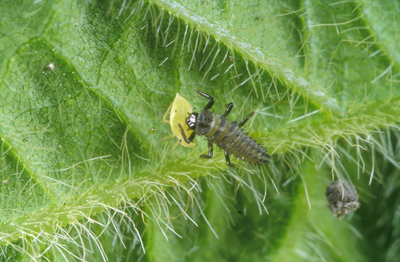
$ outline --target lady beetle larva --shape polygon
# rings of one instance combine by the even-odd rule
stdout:
[[[201,158],[211,158],[213,154],[213,142],[221,149],[224,150],[225,154],[226,162],[229,166],[233,166],[230,161],[230,154],[246,162],[257,165],[267,162],[269,156],[266,149],[250,137],[241,127],[254,115],[254,110],[241,121],[239,123],[227,120],[227,117],[231,111],[234,105],[230,102],[224,114],[214,114],[208,110],[213,106],[215,100],[213,97],[199,90],[194,90],[200,95],[210,100],[201,113],[191,112],[186,120],[188,126],[193,132],[188,138],[180,123],[178,124],[180,132],[184,140],[189,144],[192,142],[196,134],[207,138],[209,151],[208,155],[200,155]]]

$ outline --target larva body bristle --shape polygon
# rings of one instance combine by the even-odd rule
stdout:
[[[266,149],[259,144],[239,127],[238,123],[231,121],[229,121],[225,115],[214,114],[209,111],[205,110],[198,114],[196,129],[196,134],[204,136],[210,141],[229,154],[232,154],[243,161],[256,165],[260,165],[268,161],[269,156]]]

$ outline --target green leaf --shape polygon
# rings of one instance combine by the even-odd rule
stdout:
[[[398,236],[400,225],[396,211],[399,207],[400,133],[398,127],[400,121],[399,50],[400,7],[393,1],[330,2],[312,1],[183,1],[156,0],[136,1],[19,1],[0,2],[0,158],[1,194],[0,257],[9,261],[51,260],[88,261],[355,261],[395,261],[400,259]],[[232,157],[235,169],[226,165],[223,152],[215,149],[213,159],[198,158],[208,150],[205,140],[197,137],[195,149],[175,145],[170,126],[163,122],[163,117],[178,91],[199,113],[207,102],[194,89],[202,90],[215,98],[214,113],[222,113],[227,102],[236,104],[228,119],[240,120],[251,112],[256,112],[244,128],[272,154],[269,163],[262,166],[253,166]],[[354,184],[360,196],[361,208],[341,221],[332,215],[327,207],[324,190],[331,180],[344,179]]]

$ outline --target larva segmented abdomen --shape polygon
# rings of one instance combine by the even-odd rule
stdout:
[[[269,156],[266,149],[257,143],[246,133],[240,128],[236,122],[229,121],[225,115],[215,114],[215,115],[208,111],[204,111],[199,114],[199,116],[196,130],[197,134],[206,136],[208,140],[215,144],[220,148],[240,159],[246,162],[257,165],[267,162]]]

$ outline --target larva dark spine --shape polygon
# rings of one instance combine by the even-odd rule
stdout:
[[[254,112],[251,113],[243,119],[240,123],[229,121],[227,117],[233,107],[233,103],[229,103],[227,109],[223,115],[219,114],[214,114],[208,110],[211,108],[214,102],[214,98],[198,90],[195,91],[201,95],[209,99],[210,101],[204,108],[202,112],[198,113],[193,112],[188,117],[186,121],[190,129],[194,130],[191,136],[187,138],[181,126],[179,124],[179,128],[185,141],[188,143],[192,142],[196,134],[207,137],[209,148],[209,154],[199,156],[205,158],[211,158],[213,154],[213,148],[212,144],[216,144],[220,149],[224,150],[227,164],[233,166],[230,161],[229,155],[232,154],[236,157],[246,162],[257,165],[267,162],[269,156],[266,149],[254,140],[241,128],[254,113]]]

